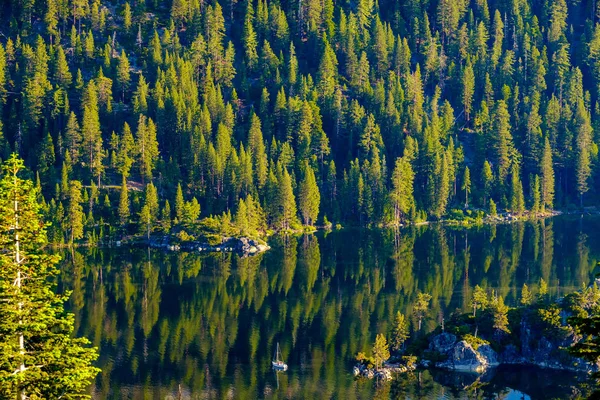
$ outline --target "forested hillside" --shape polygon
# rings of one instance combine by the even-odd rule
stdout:
[[[38,178],[54,242],[77,241],[87,232],[91,237],[119,229],[162,230],[213,215],[207,224],[249,234],[328,222],[362,226],[444,218],[453,207],[540,213],[550,209],[599,204],[597,164],[600,115],[600,10],[595,1],[535,0],[405,0],[401,1],[247,0],[102,1],[98,0],[1,0],[0,52],[1,158],[16,150]]]

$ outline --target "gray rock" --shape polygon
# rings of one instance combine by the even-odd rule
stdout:
[[[522,357],[521,357],[517,348],[515,345],[510,344],[506,346],[505,346],[500,356],[502,363],[507,364],[513,364],[522,363]]]
[[[439,367],[460,371],[467,371],[484,372],[488,365],[487,361],[469,344],[465,341],[459,341],[448,353],[448,360],[438,364]]]
[[[444,354],[451,350],[455,344],[457,339],[455,335],[448,333],[442,333],[431,338],[431,341],[429,346],[430,350],[436,351]]]
[[[355,377],[359,375],[361,371],[360,370],[359,368],[355,366],[353,369],[353,374]]]
[[[482,357],[490,367],[500,365],[497,353],[492,349],[490,345],[486,344],[485,345],[481,345],[477,350],[477,351]]]

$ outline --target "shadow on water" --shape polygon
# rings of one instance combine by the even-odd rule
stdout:
[[[242,258],[226,253],[204,254],[172,253],[134,249],[82,249],[64,254],[59,290],[73,290],[69,308],[75,314],[77,334],[88,336],[100,350],[99,366],[103,369],[91,393],[95,399],[140,398],[343,398],[352,399],[391,398],[470,397],[468,390],[476,389],[475,397],[524,393],[538,399],[545,390],[562,399],[576,393],[577,379],[565,382],[560,376],[513,368],[499,368],[491,377],[481,376],[474,387],[466,378],[439,371],[426,371],[383,385],[354,380],[351,374],[352,358],[360,351],[368,351],[377,333],[388,333],[397,310],[409,315],[418,291],[432,294],[431,310],[424,326],[431,330],[443,316],[456,310],[467,311],[474,285],[496,289],[510,305],[517,303],[523,282],[535,289],[541,277],[549,283],[551,297],[557,297],[589,283],[600,255],[600,218],[579,219],[564,217],[534,222],[461,229],[440,226],[412,227],[400,231],[399,235],[390,230],[349,230],[296,237],[270,239],[271,250],[255,257]],[[270,361],[277,341],[289,371],[274,376]]]

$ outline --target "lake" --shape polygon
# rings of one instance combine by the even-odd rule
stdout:
[[[90,393],[96,399],[214,399],[282,399],[461,398],[466,397],[545,398],[544,392],[564,399],[577,392],[582,378],[571,374],[520,367],[501,367],[482,376],[423,370],[380,385],[352,377],[353,357],[360,351],[369,351],[377,333],[388,333],[397,310],[409,315],[419,290],[432,295],[431,309],[423,328],[432,329],[448,314],[458,309],[467,312],[474,285],[496,290],[510,305],[518,302],[523,283],[536,288],[541,277],[549,283],[549,293],[554,298],[591,283],[600,255],[600,218],[561,216],[540,221],[499,225],[488,225],[468,229],[437,225],[404,228],[400,230],[344,230],[268,240],[273,249],[257,256],[243,258],[229,253],[195,254],[128,248],[82,248],[63,254],[59,290],[73,290],[68,306],[75,315],[77,335],[86,335],[100,350],[98,365],[103,369]],[[277,342],[289,367],[288,372],[275,374],[270,365]]]

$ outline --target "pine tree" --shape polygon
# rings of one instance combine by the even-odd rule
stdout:
[[[261,189],[265,184],[267,176],[267,159],[260,120],[256,114],[253,114],[251,118],[251,123],[248,135],[248,149],[251,154],[253,169],[254,180],[258,184],[258,188]]]
[[[304,177],[300,184],[298,194],[298,205],[300,213],[304,221],[304,224],[310,226],[314,224],[318,216],[321,198],[318,186],[317,185],[315,175],[311,167],[308,163],[305,163],[304,170]]]
[[[414,173],[411,165],[406,156],[397,159],[394,170],[392,174],[392,189],[390,193],[392,204],[394,208],[394,220],[395,224],[399,224],[402,218],[406,219],[414,205],[413,185],[414,179]]]
[[[143,181],[151,180],[159,155],[156,126],[152,120],[140,114],[135,140],[136,152],[138,156],[140,172]]]
[[[384,365],[382,364],[390,358],[389,346],[385,337],[383,334],[378,334],[372,349],[373,357],[375,363],[375,367],[378,369]]]
[[[287,170],[284,167],[278,180],[277,207],[277,218],[280,229],[285,231],[291,229],[295,224],[297,220],[297,211],[295,197],[293,191],[291,178]]]
[[[99,370],[91,365],[98,357],[95,349],[89,347],[89,341],[84,338],[74,338],[74,315],[65,312],[63,305],[68,296],[56,294],[54,289],[58,258],[44,250],[47,240],[45,227],[40,214],[40,207],[31,181],[20,178],[24,163],[14,155],[4,165],[0,188],[0,241],[4,250],[0,255],[0,297],[4,300],[0,312],[0,396],[4,398],[75,398],[84,397],[88,387]]]
[[[549,140],[546,136],[541,164],[541,189],[542,211],[553,208],[554,196],[554,173],[552,157],[552,151]]]
[[[184,218],[185,208],[185,202],[181,185],[181,183],[178,183],[177,190],[176,189],[175,208],[176,222],[182,222]]]
[[[483,193],[483,205],[485,206],[487,202],[487,199],[490,195],[492,187],[493,179],[493,174],[490,163],[486,160],[484,163],[481,174],[481,182]]]
[[[427,315],[432,297],[431,295],[424,293],[420,292],[417,294],[417,298],[413,308],[413,312],[418,321],[418,331],[420,331],[422,326],[422,321]]]
[[[7,65],[6,52],[2,44],[0,44],[0,104],[4,104],[6,99],[7,89]]]
[[[56,60],[54,70],[54,78],[57,83],[65,89],[67,89],[71,86],[72,80],[72,76],[67,62],[65,53],[61,45],[57,50]]]
[[[511,201],[510,206],[513,213],[520,215],[524,212],[525,208],[524,199],[523,186],[520,178],[519,171],[517,164],[513,164],[511,172]]]
[[[589,119],[589,114],[585,109],[582,101],[580,101],[577,107],[576,117],[577,133],[576,141],[577,149],[576,169],[577,189],[580,199],[580,206],[583,207],[583,196],[589,189],[589,180],[592,172],[591,165],[591,158],[590,149],[592,142],[592,128]]]
[[[123,177],[122,182],[120,193],[119,205],[118,212],[119,220],[122,227],[127,224],[129,220],[130,216],[130,209],[128,191],[126,179],[127,178]]]
[[[124,50],[122,50],[121,54],[118,60],[117,71],[116,78],[117,76],[117,82],[121,90],[121,95],[122,93],[121,100],[124,101],[125,99],[125,93],[129,88],[131,79],[130,74],[130,64]]]
[[[513,141],[511,133],[510,116],[507,106],[504,100],[500,100],[496,103],[496,107],[493,118],[494,124],[494,128],[491,136],[494,141],[495,160],[498,170],[498,182],[504,182],[508,174],[511,161],[511,155],[514,151],[513,146]]]
[[[83,207],[81,205],[83,201],[82,194],[82,186],[80,181],[71,181],[69,187],[67,215],[66,216],[67,222],[66,220],[67,229],[69,233],[69,241],[71,245],[77,240],[83,238],[84,229],[84,225],[83,221],[84,217]]]
[[[158,196],[156,187],[151,182],[146,185],[144,196],[144,204],[140,212],[139,216],[140,220],[140,224],[144,227],[142,231],[146,231],[148,240],[150,238],[150,234],[153,228],[154,223],[158,220],[159,212]]]
[[[409,322],[407,318],[403,314],[398,311],[396,314],[393,326],[392,332],[391,347],[393,351],[399,351],[403,349],[405,343],[409,337]]]
[[[102,134],[100,127],[99,115],[97,97],[97,89],[93,80],[88,83],[85,94],[82,130],[82,138],[83,160],[90,172],[90,177],[98,177],[98,186],[100,186],[100,178],[104,169],[103,162],[104,156]]]
[[[526,284],[523,284],[520,303],[525,306],[532,304],[533,300],[533,295]]]
[[[491,305],[491,309],[493,317],[493,327],[497,332],[506,333],[510,333],[509,327],[508,316],[508,308],[505,304],[502,296],[497,296],[492,299]]]
[[[471,190],[471,186],[470,171],[467,165],[465,167],[463,176],[461,189],[465,192],[465,209],[469,208],[468,207],[468,196]]]
[[[473,96],[475,92],[475,78],[472,66],[469,62],[465,67],[463,72],[462,85],[462,98],[463,108],[465,115],[465,120],[469,122],[472,109]]]
[[[246,204],[244,200],[240,198],[238,204],[237,210],[235,216],[235,222],[236,227],[240,230],[240,235],[248,235],[249,229],[248,214]]]
[[[163,231],[167,233],[170,231],[172,225],[171,216],[171,208],[168,199],[165,202],[164,206],[162,209],[160,218]]]
[[[535,175],[532,180],[530,178],[531,183],[531,187],[530,191],[531,195],[531,214],[535,216],[542,210],[542,198],[540,178],[539,175]]]
[[[247,67],[250,71],[254,70],[258,62],[258,55],[257,50],[258,44],[253,24],[254,18],[254,12],[251,1],[247,2],[246,12],[243,29],[243,39],[245,54],[246,63]]]
[[[487,307],[489,303],[488,296],[487,292],[478,285],[476,285],[474,289],[473,296],[471,301],[471,305],[473,308],[473,317],[476,317],[477,310],[481,310],[484,311]]]
[[[124,5],[122,13],[123,21],[123,27],[126,32],[130,30],[132,23],[131,7],[128,1]]]

